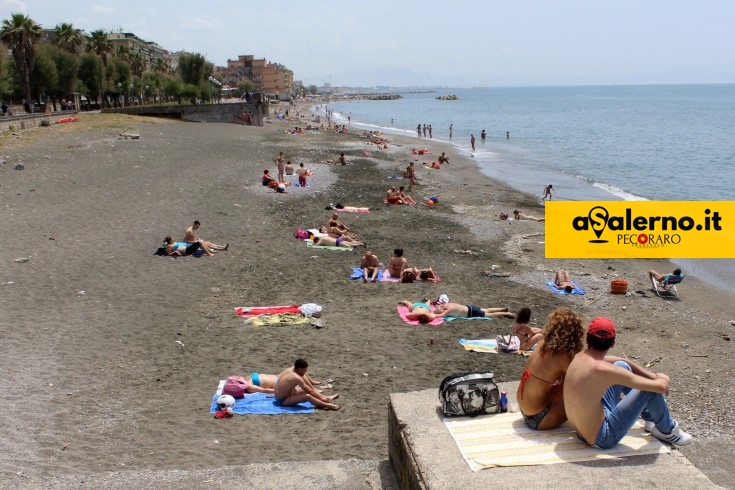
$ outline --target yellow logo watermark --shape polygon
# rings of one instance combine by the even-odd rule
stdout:
[[[545,254],[546,258],[735,258],[735,201],[580,201],[574,202],[546,201]]]

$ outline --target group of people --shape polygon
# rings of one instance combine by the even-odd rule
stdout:
[[[411,302],[404,300],[398,302],[399,306],[405,306],[409,310],[406,316],[407,319],[418,322],[425,325],[434,320],[448,317],[465,318],[495,318],[504,317],[513,318],[516,316],[503,307],[492,307],[484,308],[471,304],[464,304],[439,301],[431,303],[428,298],[424,298],[420,301],[416,302]]]
[[[406,195],[405,186],[400,186],[397,191],[395,187],[391,186],[387,191],[385,201],[389,204],[402,204],[411,205],[416,204],[416,201],[407,194]]]
[[[200,249],[206,256],[211,256],[217,251],[226,251],[229,247],[229,242],[225,245],[219,245],[212,242],[201,239],[195,233],[200,227],[200,222],[196,219],[192,225],[186,228],[182,242],[175,241],[171,235],[166,236],[164,240],[165,250],[164,254],[175,258],[184,255],[191,255],[197,253]]]
[[[343,247],[347,248],[363,246],[366,245],[362,242],[357,240],[357,238],[347,225],[340,221],[338,213],[333,213],[325,223],[319,229],[320,235],[318,236],[313,233],[309,232],[309,237],[316,246],[328,246]]]
[[[543,430],[555,428],[568,420],[575,429],[579,438],[590,446],[606,449],[617,445],[639,418],[643,418],[645,430],[660,440],[678,445],[685,445],[692,442],[692,436],[684,431],[671,416],[664,396],[670,390],[670,378],[662,373],[654,373],[629,360],[607,354],[615,343],[617,332],[612,320],[602,317],[593,318],[585,332],[581,319],[571,310],[563,308],[552,312],[543,331],[527,331],[524,338],[538,338],[539,345],[531,354],[525,366],[517,392],[517,400],[525,423],[530,429]]]
[[[431,267],[425,268],[421,268],[407,265],[407,259],[403,256],[404,252],[402,248],[395,248],[393,257],[389,261],[387,272],[391,278],[399,278],[401,283],[412,283],[416,281],[425,281],[432,282],[437,280],[437,276]],[[377,256],[370,251],[366,251],[360,262],[360,267],[363,272],[363,282],[376,282],[381,265]]]
[[[262,185],[278,190],[283,191],[287,185],[290,185],[290,180],[294,174],[298,176],[298,185],[301,187],[307,187],[307,177],[311,176],[312,172],[305,167],[303,162],[295,169],[291,161],[286,161],[282,150],[273,160],[276,165],[277,171],[277,177],[272,176],[269,169],[265,169],[261,178]]]

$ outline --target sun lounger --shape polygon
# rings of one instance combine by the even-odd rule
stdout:
[[[681,283],[684,278],[684,275],[678,275],[668,274],[661,281],[657,281],[654,277],[651,277],[654,290],[659,297],[672,297],[679,298],[679,296],[676,285]]]

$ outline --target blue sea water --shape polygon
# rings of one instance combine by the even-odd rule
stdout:
[[[555,200],[733,200],[735,181],[735,84],[716,85],[666,85],[444,89],[440,92],[400,94],[402,98],[392,101],[361,100],[329,103],[328,107],[336,112],[336,119],[346,121],[349,115],[353,126],[415,136],[417,124],[432,124],[433,139],[450,142],[474,159],[483,173],[523,191],[541,196],[543,187],[551,183],[556,191]],[[720,285],[734,289],[735,260],[677,260],[689,269]],[[460,99],[455,101],[436,100],[437,95],[454,94]],[[470,133],[476,137],[476,152],[470,150]],[[484,143],[479,136],[484,128],[488,135]],[[451,140],[449,134],[450,123],[453,128]]]

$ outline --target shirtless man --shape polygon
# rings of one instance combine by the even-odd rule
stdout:
[[[265,374],[254,372],[246,378],[248,385],[245,391],[249,393],[255,393],[259,392],[268,393],[273,393],[280,379],[280,375]],[[314,385],[320,385],[321,382],[314,380],[306,373],[303,377],[306,384],[320,392],[323,390],[316,389]],[[290,367],[285,370],[288,371],[293,371],[295,367]],[[329,384],[327,388],[332,387]]]
[[[563,290],[569,294],[574,290],[575,286],[572,281],[569,272],[562,269],[557,271],[553,285],[556,289]]]
[[[394,256],[390,260],[388,266],[389,273],[391,277],[396,278],[401,278],[403,270],[406,268],[407,262],[406,258],[403,255],[403,248],[398,248],[394,250]]]
[[[289,179],[289,183],[291,179],[291,178],[294,174],[294,168],[292,163],[290,160],[286,162],[285,169],[285,176],[290,178]]]
[[[449,163],[449,161],[447,157],[445,156],[445,152],[442,152],[441,156],[438,157],[438,162],[440,165],[445,163]]]
[[[340,157],[338,159],[338,163],[344,166],[348,164],[349,163],[346,159],[344,152],[342,152],[341,154],[340,152]]]
[[[410,162],[405,172],[404,173],[404,178],[408,179],[410,183],[408,190],[410,193],[412,190],[413,185],[416,181],[414,166],[414,162]]]
[[[371,251],[366,251],[360,262],[360,266],[363,271],[363,282],[367,283],[369,280],[375,284],[379,270],[379,260],[377,256],[373,255]]]
[[[544,188],[544,195],[542,196],[542,200],[546,200],[547,196],[550,201],[552,198],[552,193],[554,192],[552,183],[550,184]]]
[[[329,226],[336,226],[341,229],[345,231],[350,231],[350,228],[345,225],[344,223],[339,220],[339,214],[337,213],[333,213],[330,218],[326,221],[325,225]],[[334,225],[332,225],[332,223],[337,223]]]
[[[447,317],[468,318],[480,318],[485,317],[496,318],[501,317],[514,318],[515,314],[508,312],[508,308],[482,308],[471,304],[465,305],[454,303],[446,303],[437,305],[433,311],[436,317],[443,318]]]
[[[541,222],[545,221],[545,218],[540,218],[522,213],[521,211],[515,210],[513,211],[514,215],[514,219],[519,220],[532,220],[534,221]]]
[[[279,183],[284,181],[285,162],[284,151],[280,151],[278,155],[273,160],[277,167],[278,173],[277,178]]]
[[[307,374],[308,364],[306,360],[302,359],[297,359],[294,364],[293,368],[287,368],[278,376],[278,380],[274,392],[277,404],[287,407],[306,401],[310,401],[314,405],[319,408],[330,410],[339,410],[340,406],[330,403],[340,395],[326,396],[317,391],[310,382],[306,378]]]
[[[321,246],[351,247],[364,246],[364,243],[353,240],[347,237],[340,237],[336,238],[330,237],[322,237],[314,236],[312,240],[314,245]]]
[[[653,373],[627,359],[605,355],[615,342],[616,330],[612,320],[598,316],[591,321],[586,335],[587,349],[575,355],[566,372],[563,391],[563,397],[567,418],[576,430],[579,437],[588,444],[604,449],[613,448],[624,437],[640,416],[645,420],[645,427],[653,437],[672,444],[687,445],[693,441],[693,437],[681,429],[678,423],[671,418],[664,394],[668,394],[670,387],[670,378],[662,373]]]
[[[199,229],[201,223],[197,220],[195,220],[192,226],[186,228],[183,241],[190,244],[197,242],[201,242],[202,243],[211,250],[228,250],[229,244],[228,242],[225,246],[218,245],[208,241],[203,240],[195,235],[195,231]]]

